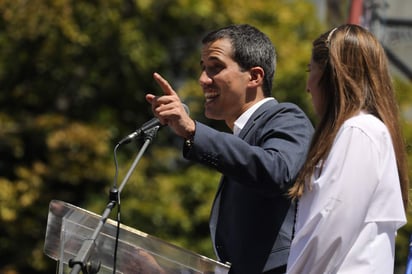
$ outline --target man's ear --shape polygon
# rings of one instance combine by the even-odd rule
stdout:
[[[264,71],[261,67],[252,67],[250,70],[250,78],[249,85],[256,86],[263,85]]]

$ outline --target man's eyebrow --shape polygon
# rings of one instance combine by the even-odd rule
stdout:
[[[213,56],[209,56],[207,59],[207,61],[217,61],[221,62],[221,59],[219,57]],[[200,62],[200,65],[203,65],[204,61],[202,59]]]

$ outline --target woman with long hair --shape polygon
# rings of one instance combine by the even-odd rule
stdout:
[[[374,35],[360,26],[347,24],[333,29],[321,35],[313,43],[312,57],[309,66],[309,76],[307,82],[307,91],[311,94],[314,108],[319,120],[306,161],[294,185],[289,192],[290,196],[298,201],[294,236],[288,262],[288,273],[352,273],[393,273],[396,230],[406,223],[405,213],[408,200],[408,181],[406,152],[399,121],[399,113],[384,50]]]

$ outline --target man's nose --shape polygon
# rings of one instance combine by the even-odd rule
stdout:
[[[212,78],[208,76],[208,75],[205,70],[203,70],[200,75],[199,78],[199,83],[201,87],[206,86],[210,84],[211,82],[212,84]]]

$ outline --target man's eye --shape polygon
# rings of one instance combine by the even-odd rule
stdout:
[[[212,66],[208,67],[205,67],[205,70],[208,75],[214,75],[218,74],[222,69],[222,66]]]

